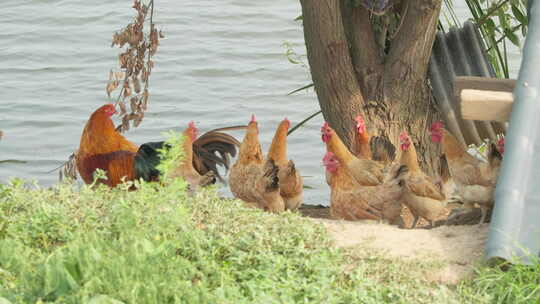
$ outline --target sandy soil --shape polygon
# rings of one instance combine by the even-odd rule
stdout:
[[[487,238],[489,224],[487,223],[478,228],[477,225],[459,225],[445,226],[441,220],[438,227],[431,229],[418,228],[413,230],[409,229],[401,229],[397,227],[370,221],[359,221],[355,222],[329,219],[329,208],[317,207],[301,208],[302,214],[325,225],[333,238],[336,246],[343,247],[359,246],[384,251],[389,255],[398,258],[417,260],[428,260],[440,263],[445,266],[428,275],[427,280],[440,283],[455,284],[472,273],[473,267],[478,265],[483,256],[485,243]],[[405,222],[408,228],[409,217],[404,213]],[[420,228],[426,224],[421,223]]]

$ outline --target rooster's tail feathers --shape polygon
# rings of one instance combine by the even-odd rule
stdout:
[[[193,144],[194,157],[193,162],[195,168],[200,174],[204,174],[209,171],[213,171],[219,180],[223,182],[223,178],[218,171],[217,166],[219,165],[224,167],[227,171],[230,166],[231,158],[236,156],[240,143],[237,139],[230,135],[215,130],[235,130],[245,128],[245,126],[236,126],[234,127],[222,128],[210,131],[199,137]]]
[[[204,187],[211,185],[216,183],[216,179],[215,175],[213,171],[210,171],[205,174],[206,175],[201,176],[200,183],[199,181],[199,186]]]
[[[134,163],[134,167],[136,179],[141,178],[146,181],[158,181],[160,172],[155,168],[160,162],[160,155],[158,150],[163,148],[165,142],[161,141],[162,142],[151,142],[143,144],[140,146],[135,156]]]

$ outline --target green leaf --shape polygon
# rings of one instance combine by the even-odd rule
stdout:
[[[508,23],[507,16],[502,9],[501,9],[497,11],[498,21],[499,19],[500,27],[501,27],[505,30],[510,27]]]
[[[289,130],[288,134],[286,135],[289,135],[295,131],[297,129],[310,120],[316,116],[322,113],[322,111],[318,111],[313,114],[309,116],[305,119],[299,123]]]
[[[6,299],[2,297],[0,297],[0,304],[11,304],[11,302]]]
[[[488,18],[484,24],[487,31],[490,36],[495,36],[495,31],[497,31],[498,30],[493,20],[490,18],[489,20]]]
[[[297,16],[294,20],[294,21],[298,21],[303,20],[303,15],[301,15]]]
[[[99,295],[95,296],[88,301],[88,304],[123,304],[124,302],[119,301],[106,295]]]
[[[528,20],[527,19],[520,10],[517,6],[513,5],[511,7],[514,17],[518,20],[517,21],[524,25],[526,25],[528,24]]]
[[[305,90],[314,86],[314,83],[310,83],[312,84],[309,84],[300,88],[294,90],[288,93],[287,95],[291,95],[301,91],[304,90]]]
[[[513,31],[509,29],[505,29],[505,34],[508,39],[515,45],[519,47],[519,38],[517,36]]]

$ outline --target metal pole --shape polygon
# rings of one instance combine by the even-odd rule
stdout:
[[[520,258],[522,263],[531,263],[533,257],[537,257],[540,252],[540,140],[539,136],[540,122],[540,6],[533,1],[529,1],[528,6],[529,28],[524,47],[522,62],[514,94],[515,99],[509,123],[510,123],[505,141],[505,155],[495,193],[495,207],[492,218],[490,231],[486,249],[487,258],[499,257],[515,262],[514,257]]]

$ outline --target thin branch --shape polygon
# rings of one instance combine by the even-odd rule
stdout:
[[[506,38],[507,38],[507,35],[505,34],[502,36],[494,42],[494,44],[487,49],[486,52],[488,52],[498,45],[498,44]],[[519,24],[517,25],[511,29],[511,32],[514,32],[523,26],[523,24]]]
[[[496,6],[491,9],[484,15],[479,19],[476,20],[477,23],[479,27],[483,25],[494,13],[498,12],[499,9],[507,3],[510,1],[508,0],[503,0],[496,5]]]
[[[154,26],[153,22],[154,0],[151,0],[150,5],[151,5],[150,20],[150,34],[152,31]],[[151,58],[150,51],[148,51],[147,61],[147,65],[149,63]],[[145,83],[145,89],[147,89],[148,88],[149,78],[148,78]]]

